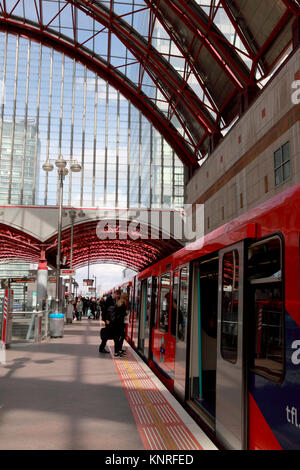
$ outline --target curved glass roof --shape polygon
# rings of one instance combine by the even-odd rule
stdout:
[[[183,0],[107,0],[1,0],[0,5],[0,30],[18,34],[51,46],[84,64],[117,89],[139,109],[154,124],[184,163],[194,169],[209,152],[211,137],[217,142],[244,108],[245,94],[253,99],[292,43],[292,25],[299,12],[299,0],[196,0],[187,2]]]

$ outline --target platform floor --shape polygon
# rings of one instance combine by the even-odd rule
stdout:
[[[140,358],[126,342],[125,346],[127,353],[125,358],[113,358],[113,341],[107,343],[112,354],[102,354],[98,353],[100,321],[84,319],[65,326],[64,337],[49,339],[39,344],[14,344],[6,352],[6,364],[0,364],[0,450],[182,450],[216,450],[215,446]]]

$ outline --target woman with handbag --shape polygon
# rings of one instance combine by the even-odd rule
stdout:
[[[108,296],[105,302],[102,313],[102,319],[103,319],[105,323],[105,327],[103,327],[100,331],[100,336],[102,341],[99,347],[99,352],[104,353],[110,353],[105,348],[107,340],[109,339],[113,339],[114,337],[114,333],[112,323],[112,318],[114,318],[115,304],[114,300],[112,296]]]
[[[114,333],[115,350],[114,357],[123,357],[125,354],[125,352],[122,348],[123,342],[125,338],[125,325],[124,321],[126,316],[127,311],[126,306],[127,308],[127,294],[117,291],[116,294],[117,300],[113,319],[112,320],[112,325]]]

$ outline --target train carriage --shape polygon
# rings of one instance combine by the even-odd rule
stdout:
[[[299,254],[300,236],[300,185],[297,185],[228,224],[221,227],[136,275],[132,282],[133,311],[128,328],[128,340],[170,390],[215,436],[219,443],[228,449],[300,449],[300,306],[299,299],[300,277]]]

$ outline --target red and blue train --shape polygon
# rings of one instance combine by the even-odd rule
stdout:
[[[129,293],[129,316],[127,328],[127,340],[168,388],[225,449],[300,450],[300,183],[229,223],[217,229],[136,275],[133,279],[121,287]]]

